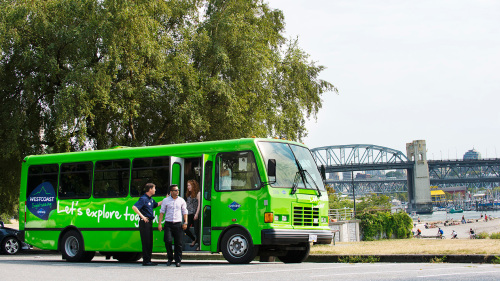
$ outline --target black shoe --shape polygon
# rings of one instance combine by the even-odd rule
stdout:
[[[143,266],[156,266],[157,264],[158,263],[146,262],[148,263],[143,263]]]
[[[169,260],[168,262],[167,260],[166,266],[170,266],[172,263],[173,262]]]
[[[181,263],[180,262],[176,262],[176,267],[181,267]]]

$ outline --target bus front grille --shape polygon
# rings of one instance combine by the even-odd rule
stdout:
[[[293,209],[293,225],[296,226],[319,226],[319,208],[308,207],[298,206],[294,206]]]

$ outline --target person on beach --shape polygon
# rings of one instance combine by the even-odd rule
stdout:
[[[452,235],[451,239],[458,239],[457,234],[458,233],[454,230],[452,231]]]
[[[444,232],[443,231],[441,228],[438,229],[437,238],[441,238],[442,240]]]
[[[475,239],[475,233],[473,229],[471,227],[469,232],[470,236],[470,239]]]

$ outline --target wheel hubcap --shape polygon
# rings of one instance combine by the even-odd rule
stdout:
[[[240,235],[234,235],[229,239],[228,244],[229,253],[234,257],[240,257],[244,255],[247,252],[248,248],[248,243],[246,239]]]
[[[67,256],[73,257],[78,253],[79,249],[79,244],[77,239],[73,236],[72,236],[68,238],[65,243],[65,252],[69,255]]]
[[[18,241],[12,238],[8,240],[7,240],[5,244],[5,249],[7,253],[11,254],[15,254],[19,249],[19,245]]]

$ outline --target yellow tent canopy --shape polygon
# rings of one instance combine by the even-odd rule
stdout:
[[[445,192],[442,190],[431,190],[431,196],[434,196],[445,195]]]

